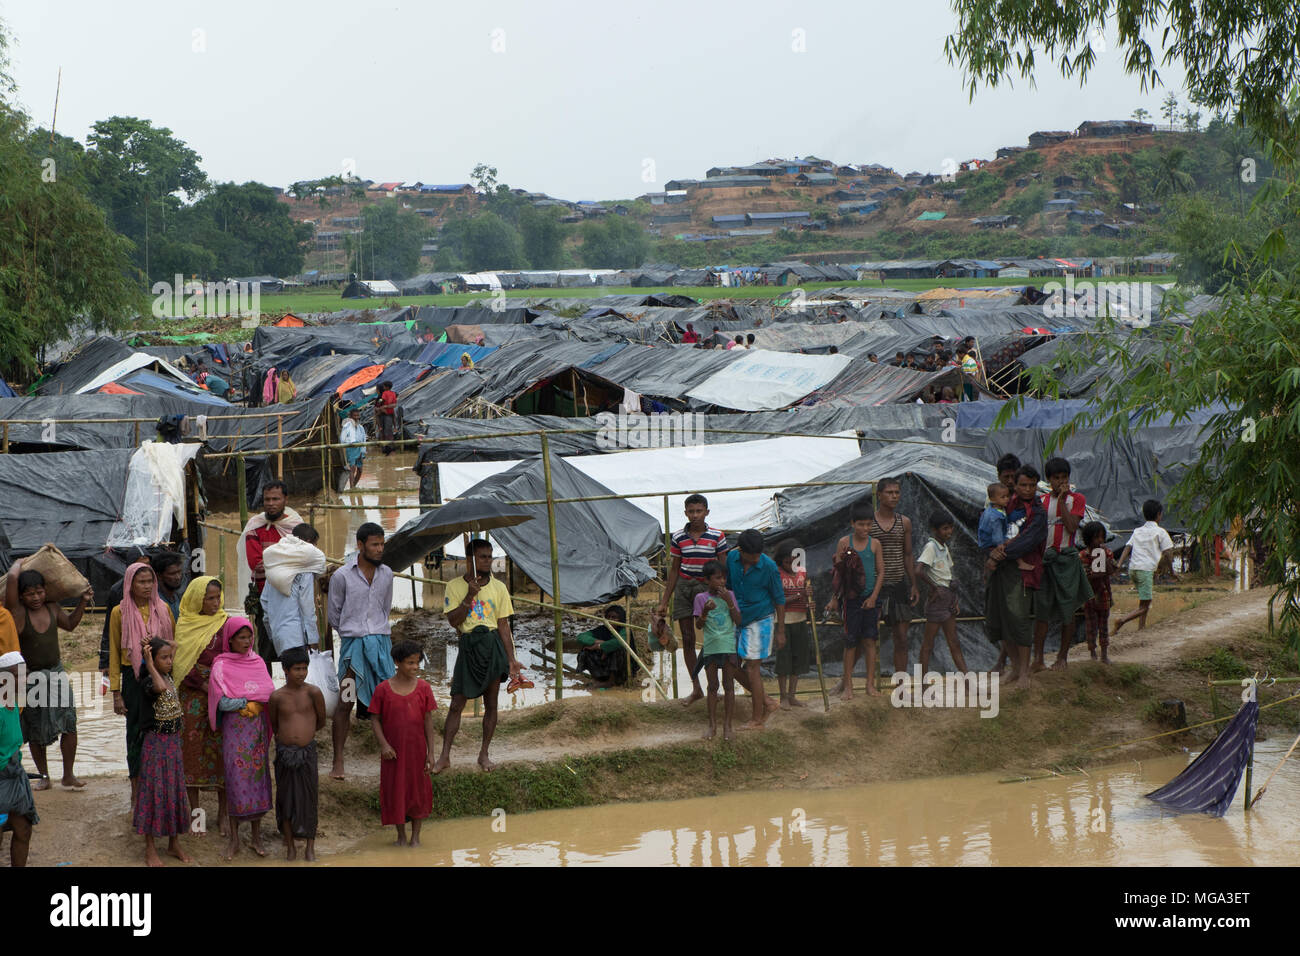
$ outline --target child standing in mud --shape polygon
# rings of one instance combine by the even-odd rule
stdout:
[[[1112,551],[1104,545],[1106,534],[1105,526],[1095,521],[1085,525],[1082,530],[1085,547],[1080,556],[1093,591],[1093,597],[1084,604],[1085,637],[1092,659],[1098,659],[1097,647],[1100,643],[1100,661],[1104,664],[1109,664],[1108,654],[1109,636],[1109,614],[1112,604],[1111,579],[1118,567]]]
[[[432,811],[431,755],[436,747],[433,712],[437,707],[431,688],[418,674],[423,651],[418,643],[407,640],[394,645],[391,653],[398,672],[376,688],[370,708],[373,732],[380,747],[381,765],[380,798],[382,824],[396,826],[396,846],[419,846],[422,822]],[[406,834],[407,822],[412,825],[409,845]]]
[[[694,602],[695,623],[702,636],[700,664],[707,672],[707,695],[706,702],[709,724],[705,739],[716,737],[716,715],[720,674],[724,689],[724,739],[733,740],[732,720],[734,708],[733,681],[736,669],[736,630],[741,620],[741,615],[734,593],[726,587],[728,573],[719,561],[709,561],[702,569],[706,584],[706,590],[696,595]]]
[[[326,725],[326,703],[320,689],[306,682],[309,668],[309,655],[306,647],[293,647],[284,651],[281,657],[286,679],[285,686],[273,692],[268,703],[269,719],[276,743],[274,766],[276,790],[275,805],[277,824],[283,836],[287,861],[296,859],[295,839],[304,839],[305,845],[304,859],[312,863],[316,859],[314,849],[318,817],[318,767],[315,734]]]

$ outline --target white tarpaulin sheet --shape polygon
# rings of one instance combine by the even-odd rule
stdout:
[[[844,438],[781,437],[759,441],[634,450],[618,453],[565,457],[565,461],[618,494],[651,493],[652,497],[632,498],[628,501],[656,519],[662,528],[664,513],[662,492],[760,485],[775,486],[765,490],[706,493],[710,505],[709,524],[729,531],[771,525],[768,509],[773,495],[788,485],[809,480],[860,456],[858,442]],[[458,497],[480,480],[516,466],[516,461],[444,462],[438,464],[440,487],[445,500]],[[684,494],[669,495],[669,520],[673,529],[684,524]],[[463,549],[459,539],[445,545],[446,554],[461,556]],[[845,488],[846,497],[854,496],[853,488]],[[840,434],[854,437],[852,430]]]
[[[107,547],[143,547],[156,545],[168,540],[172,534],[173,520],[184,529],[185,512],[184,470],[186,463],[195,457],[201,447],[198,443],[168,443],[148,442],[140,446],[131,458],[120,518],[109,531]]]
[[[131,356],[109,367],[89,382],[78,389],[76,394],[92,393],[107,384],[114,382],[136,370],[156,364],[161,368],[186,384],[193,385],[193,381],[166,361],[143,352],[134,352]]]
[[[785,408],[833,380],[851,363],[849,355],[811,355],[760,350],[748,352],[699,384],[686,394],[688,398],[730,409],[742,411],[775,410]]]

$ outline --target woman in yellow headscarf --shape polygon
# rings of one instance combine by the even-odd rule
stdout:
[[[180,602],[180,613],[175,628],[176,648],[172,676],[177,688],[183,715],[182,750],[187,789],[191,808],[197,807],[199,790],[216,790],[218,794],[219,829],[224,837],[228,831],[227,808],[221,738],[220,732],[212,729],[208,716],[208,684],[212,663],[221,651],[220,635],[228,616],[222,606],[222,585],[216,577],[200,576],[191,581]]]

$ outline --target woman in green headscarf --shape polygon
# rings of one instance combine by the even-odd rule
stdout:
[[[212,663],[221,651],[220,635],[228,616],[222,606],[222,585],[216,577],[200,576],[191,581],[180,602],[180,613],[175,626],[176,649],[172,673],[183,713],[182,750],[187,789],[191,808],[197,807],[199,790],[216,790],[218,794],[219,829],[223,837],[228,833],[227,802],[220,730],[212,730],[208,715],[208,684]]]

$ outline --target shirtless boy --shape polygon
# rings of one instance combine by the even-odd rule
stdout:
[[[296,859],[295,838],[305,840],[305,860],[315,862],[314,844],[318,815],[318,775],[315,736],[326,724],[325,700],[320,689],[306,682],[309,656],[305,647],[288,648],[281,657],[286,679],[285,686],[273,692],[268,703],[268,712],[276,744],[274,764],[276,789],[276,819],[284,840],[287,861]]]

